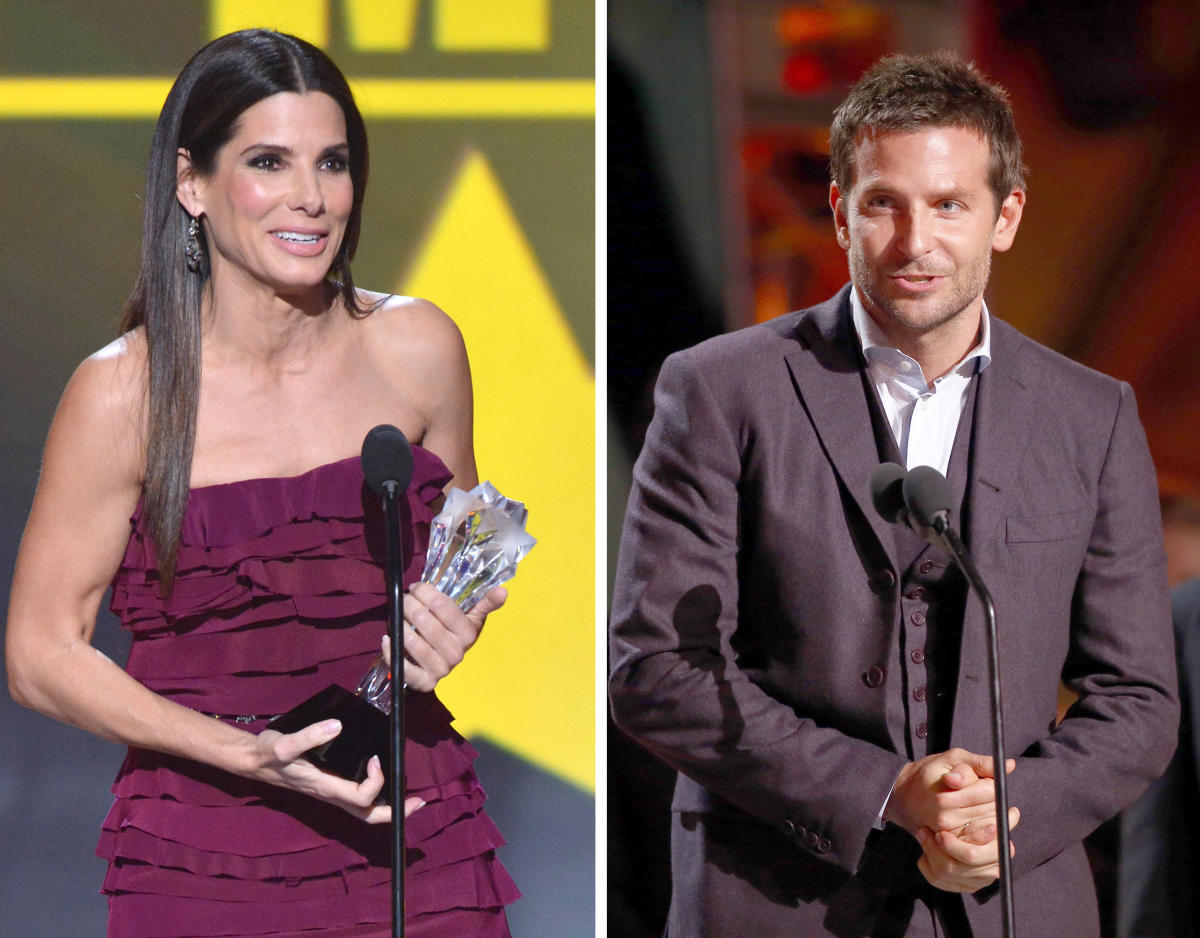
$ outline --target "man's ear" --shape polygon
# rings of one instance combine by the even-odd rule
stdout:
[[[830,182],[829,201],[833,216],[837,241],[842,250],[849,250],[850,244],[848,225],[843,207],[842,194],[836,182]]]
[[[991,247],[995,251],[1006,251],[1012,246],[1021,219],[1026,198],[1026,192],[1022,189],[1014,189],[1005,199],[1001,206],[1000,212],[995,224]]]
[[[204,213],[203,198],[204,187],[202,178],[193,165],[188,151],[180,147],[177,152],[176,191],[177,199],[188,214],[194,217],[199,217]]]

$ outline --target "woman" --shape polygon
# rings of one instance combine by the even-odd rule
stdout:
[[[20,703],[130,747],[98,849],[108,859],[109,935],[385,934],[390,918],[389,807],[377,803],[384,778],[376,759],[358,784],[325,773],[300,756],[339,733],[337,723],[320,723],[288,736],[264,728],[266,721],[333,681],[353,688],[379,652],[386,612],[379,560],[383,524],[374,499],[365,496],[356,454],[369,427],[392,422],[417,444],[407,509],[418,549],[404,581],[416,579],[435,503],[444,487],[475,485],[470,378],[461,336],[448,318],[430,303],[357,291],[348,268],[357,243],[368,162],[364,125],[342,74],[320,50],[292,36],[252,29],[219,38],[197,53],[174,83],[155,130],[145,207],[141,270],[119,339],[84,362],[68,384],[49,434],[40,481],[16,566],[7,633],[9,685]],[[416,583],[405,598],[405,677],[410,693],[406,815],[408,935],[508,935],[503,906],[518,895],[492,849],[502,841],[484,813],[469,749],[430,690],[461,658],[505,593],[497,588],[467,616],[437,590]],[[135,639],[125,672],[89,646],[99,602],[111,582],[113,607]]]

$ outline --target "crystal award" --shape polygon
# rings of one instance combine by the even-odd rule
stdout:
[[[422,580],[447,594],[465,613],[475,606],[490,589],[514,577],[518,563],[537,542],[524,530],[528,512],[522,503],[503,496],[490,482],[483,482],[467,493],[455,487],[448,493],[442,510],[433,518]],[[367,764],[372,755],[379,754],[387,776],[387,760],[383,758],[390,746],[388,719],[391,709],[391,671],[382,654],[367,672],[354,694],[334,684],[269,723],[268,728],[289,734],[324,719],[338,719],[344,729],[335,739],[304,754],[306,759],[340,776],[360,781],[365,777]]]

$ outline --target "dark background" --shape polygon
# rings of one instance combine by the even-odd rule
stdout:
[[[612,573],[631,466],[650,415],[650,394],[658,366],[668,353],[719,332],[825,299],[848,277],[827,210],[827,129],[833,108],[865,65],[884,52],[954,49],[1009,90],[1030,171],[1027,209],[1013,250],[994,258],[988,308],[1029,335],[1088,365],[1132,382],[1165,494],[1200,495],[1200,366],[1200,311],[1196,267],[1200,252],[1200,12],[1182,0],[973,0],[969,2],[786,2],[782,0],[668,0],[652,6],[629,0],[609,0],[608,321],[609,569]],[[608,733],[608,932],[632,938],[661,935],[669,893],[668,810],[673,774],[611,728]],[[1111,833],[1103,830],[1091,846],[1108,929],[1114,899]]]

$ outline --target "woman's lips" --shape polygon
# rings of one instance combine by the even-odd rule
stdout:
[[[281,229],[270,232],[275,242],[287,252],[299,256],[315,256],[322,253],[328,238],[327,232],[321,231],[307,231],[291,229]]]

